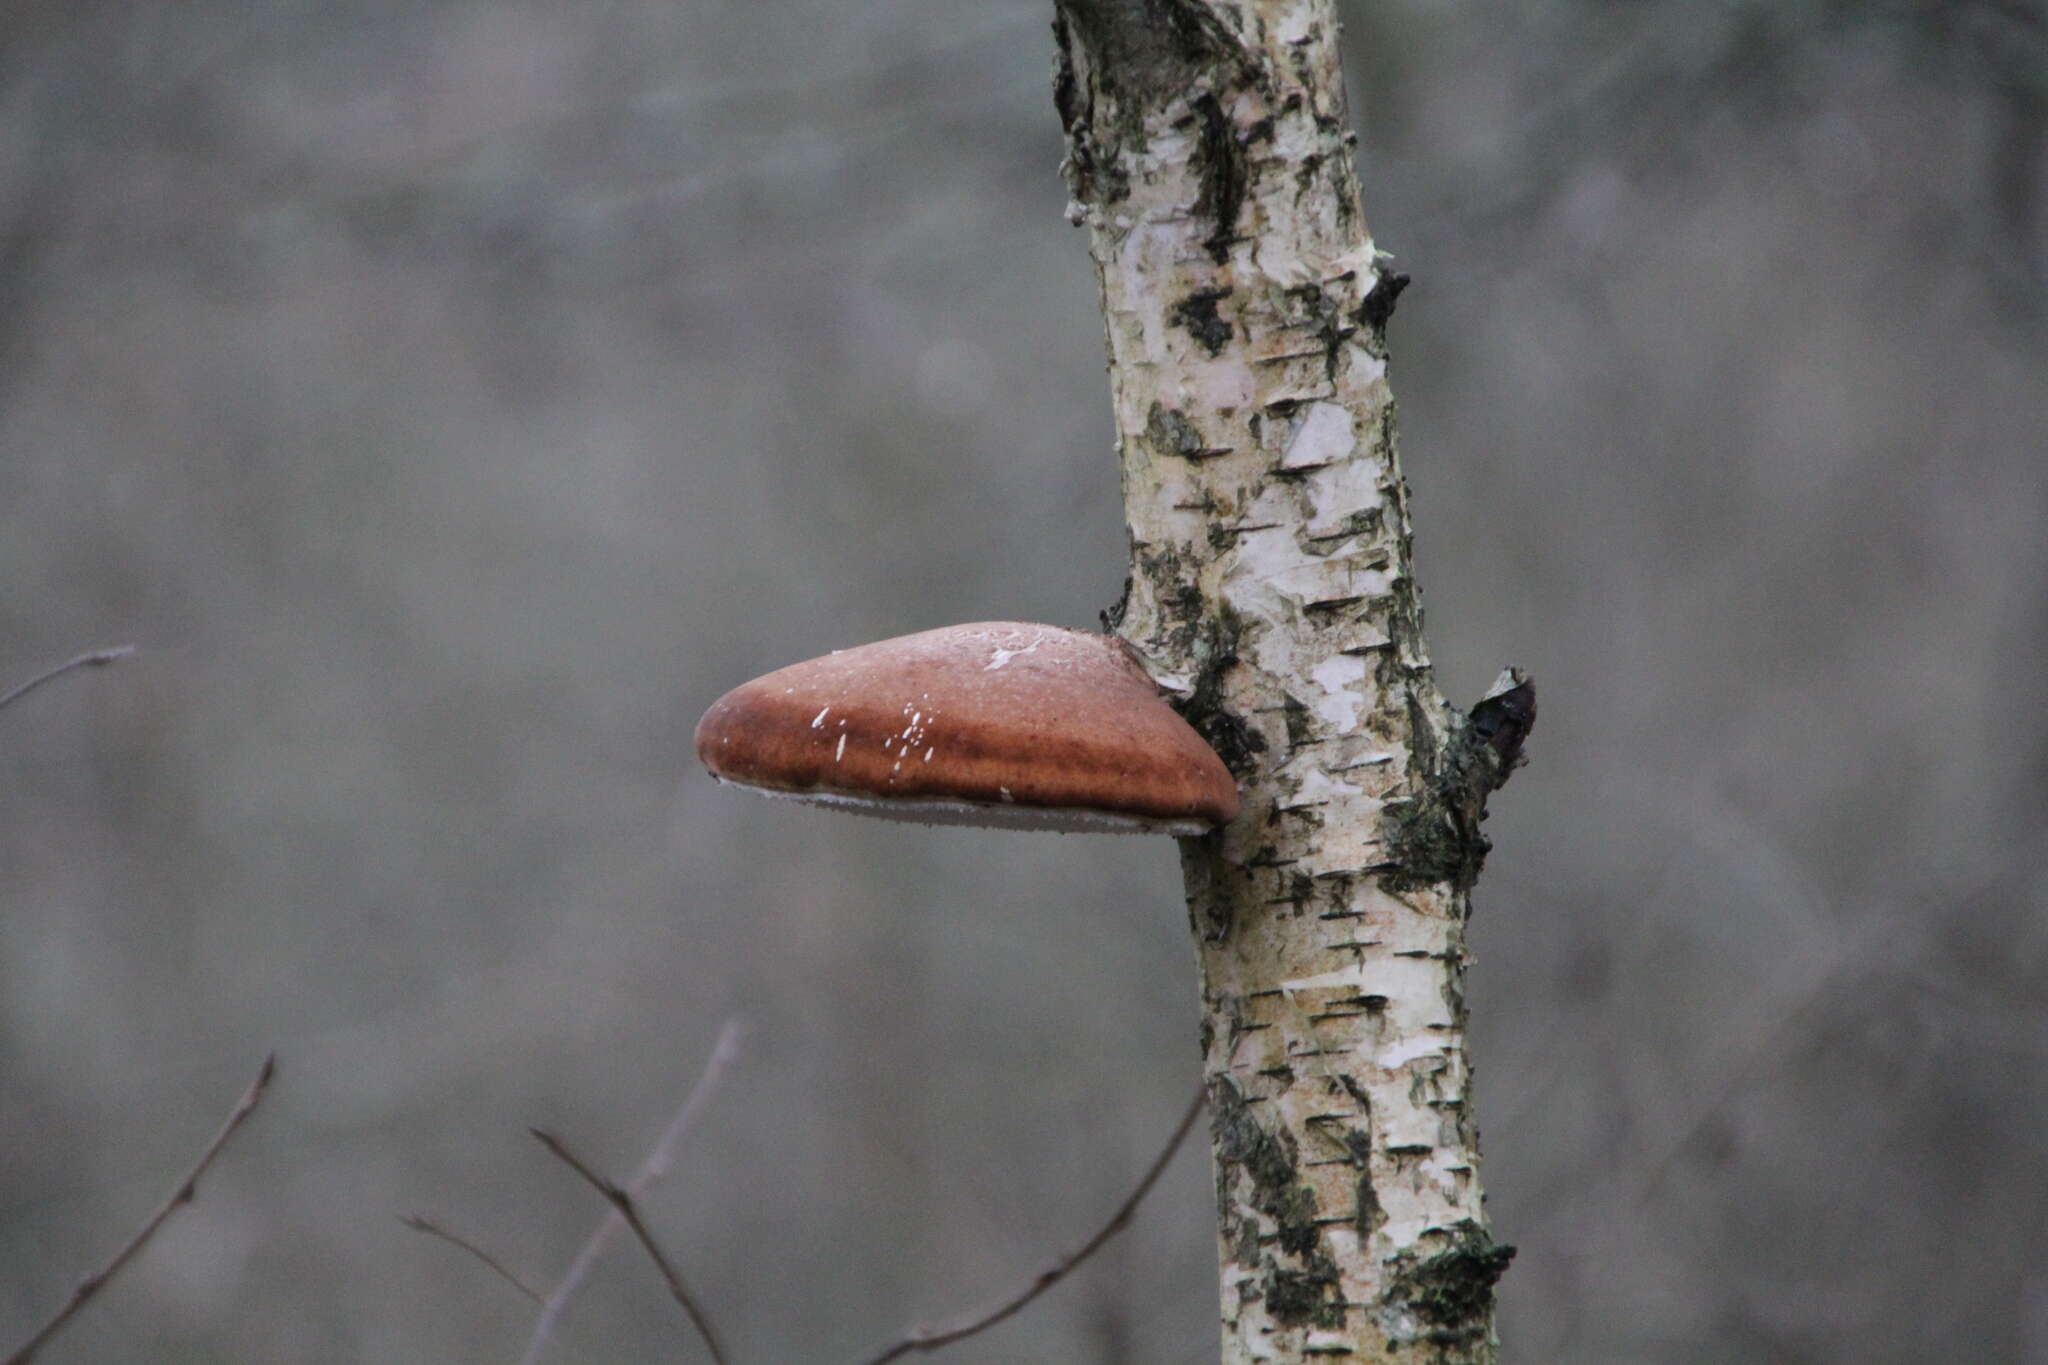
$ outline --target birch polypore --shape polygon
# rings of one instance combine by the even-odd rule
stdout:
[[[1478,830],[1485,796],[1511,768],[1534,708],[1525,683],[1485,735],[1443,702],[1422,641],[1383,332],[1400,279],[1382,268],[1359,205],[1333,16],[1328,0],[1059,0],[1056,100],[1069,139],[1065,173],[1099,273],[1132,557],[1128,590],[1110,620],[1159,678],[1185,684],[1184,710],[1239,776],[1245,812],[1217,834],[1182,846],[1200,963],[1219,1214],[1225,1363],[1335,1358],[1353,1361],[1491,1362],[1493,1285],[1512,1252],[1491,1242],[1482,1203],[1462,997],[1468,893],[1486,845]]]
[[[1029,623],[981,622],[896,637],[791,665],[733,688],[708,709],[695,731],[697,756],[718,780],[757,792],[889,819],[1069,832],[1201,834],[1235,817],[1239,806],[1233,779],[1212,749],[1167,705],[1146,673],[1115,638]]]

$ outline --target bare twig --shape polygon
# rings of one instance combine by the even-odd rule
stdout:
[[[1205,1094],[1198,1092],[1167,1142],[1130,1195],[1088,1241],[1039,1272],[1025,1287],[997,1306],[977,1316],[938,1327],[922,1326],[911,1329],[896,1343],[866,1361],[864,1365],[885,1365],[906,1355],[935,1350],[984,1331],[1016,1314],[1083,1263],[1129,1223],[1130,1219],[1170,1163],[1204,1107]]]
[[[722,1027],[712,1051],[692,1089],[627,1187],[628,1194],[639,1201],[666,1175],[682,1137],[693,1127],[720,1087],[737,1051],[742,1031],[738,1019],[728,1019]],[[521,1365],[538,1365],[560,1319],[613,1240],[627,1223],[616,1208],[607,1212],[547,1298],[536,1321]]]
[[[686,1286],[679,1273],[644,1223],[630,1194],[583,1161],[558,1137],[542,1129],[529,1130],[550,1152],[572,1169],[611,1203],[640,1242],[662,1275],[672,1295],[686,1312],[717,1365],[727,1365],[727,1360],[709,1318]]]
[[[237,1102],[214,1138],[179,1184],[136,1233],[104,1266],[82,1280],[59,1310],[0,1365],[25,1365],[95,1296],[138,1255],[172,1214],[195,1198],[198,1183],[230,1139],[257,1108],[276,1072],[275,1055],[267,1056],[253,1081]],[[34,681],[0,701],[1,706],[35,685]]]
[[[409,1214],[400,1216],[400,1221],[409,1228],[448,1243],[466,1252],[536,1304],[544,1303],[546,1297],[495,1256],[476,1243],[448,1229],[432,1217],[421,1214]]]
[[[4,710],[44,684],[75,670],[108,665],[135,653],[135,645],[121,645],[81,654],[18,685],[0,697],[0,710]]]

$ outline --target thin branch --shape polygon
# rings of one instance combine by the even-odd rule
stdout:
[[[543,1303],[546,1297],[495,1256],[474,1242],[448,1229],[430,1216],[419,1214],[409,1214],[400,1216],[401,1223],[414,1230],[444,1241],[466,1252],[537,1305]]]
[[[138,1255],[172,1214],[196,1197],[197,1185],[227,1143],[256,1109],[275,1074],[276,1063],[274,1054],[266,1057],[254,1080],[236,1103],[214,1138],[179,1184],[137,1232],[103,1267],[84,1278],[58,1312],[0,1364],[25,1365],[95,1296]],[[35,685],[34,681],[0,701],[1,706]]]
[[[596,1171],[570,1150],[560,1138],[542,1129],[534,1128],[529,1130],[550,1152],[572,1169],[611,1203],[638,1239],[662,1275],[672,1295],[685,1310],[717,1365],[727,1365],[727,1360],[709,1318],[688,1289],[674,1265],[662,1250],[640,1216],[637,1206],[627,1191]]]
[[[718,1091],[737,1053],[742,1030],[737,1019],[726,1020],[695,1084],[626,1189],[635,1200],[641,1200],[666,1175],[682,1137],[693,1128]],[[521,1365],[538,1365],[563,1313],[626,1222],[617,1209],[608,1210],[546,1300],[534,1327]]]
[[[0,697],[0,711],[10,706],[46,683],[73,671],[85,668],[106,666],[135,653],[135,647],[131,644],[92,651],[77,656],[20,684]]]
[[[987,1330],[1016,1314],[1082,1264],[1128,1224],[1135,1212],[1171,1162],[1205,1105],[1205,1093],[1198,1092],[1167,1142],[1130,1195],[1088,1241],[1038,1273],[1024,1288],[996,1307],[977,1316],[940,1327],[915,1327],[889,1348],[867,1360],[864,1365],[885,1365],[908,1354],[932,1351]]]

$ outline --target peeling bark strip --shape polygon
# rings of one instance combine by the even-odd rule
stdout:
[[[1067,135],[1071,218],[1087,225],[1102,291],[1133,562],[1124,600],[1107,618],[1161,679],[1185,693],[1183,709],[1241,779],[1246,812],[1216,836],[1182,843],[1192,923],[1200,950],[1220,1232],[1224,1361],[1492,1362],[1493,1286],[1512,1253],[1487,1235],[1464,1041],[1464,927],[1481,858],[1484,800],[1516,764],[1535,711],[1533,689],[1511,673],[1469,719],[1445,705],[1425,654],[1386,371],[1384,325],[1404,278],[1382,270],[1359,207],[1331,0],[1058,0],[1056,101]]]

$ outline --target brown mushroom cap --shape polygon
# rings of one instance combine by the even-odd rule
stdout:
[[[717,779],[769,794],[913,821],[1081,831],[1200,834],[1235,817],[1239,800],[1233,779],[1213,750],[1162,698],[1142,667],[1111,637],[1028,623],[992,622],[956,626],[889,639],[789,666],[737,687],[713,704],[696,728],[696,754]]]

